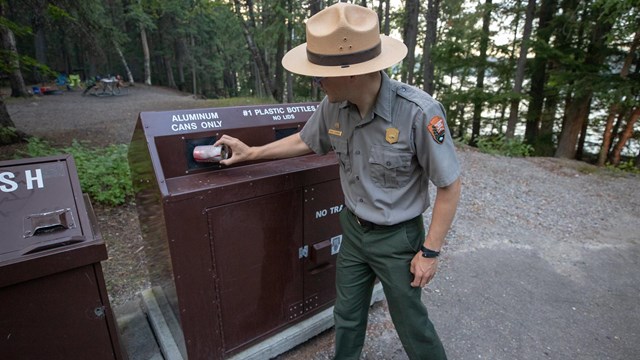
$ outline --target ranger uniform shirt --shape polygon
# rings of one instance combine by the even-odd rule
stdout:
[[[358,217],[380,225],[393,225],[413,218],[423,213],[430,205],[428,186],[430,180],[437,188],[451,185],[460,176],[460,168],[442,105],[425,92],[389,78],[385,73],[381,71],[382,79],[377,101],[371,112],[363,120],[356,106],[346,101],[341,103],[331,103],[325,98],[300,132],[301,139],[316,153],[323,154],[333,150],[339,158],[341,184],[345,197],[345,205]]]

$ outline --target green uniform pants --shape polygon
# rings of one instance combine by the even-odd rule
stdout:
[[[425,237],[425,233],[422,216],[395,226],[380,228],[366,229],[359,225],[354,215],[346,209],[339,214],[344,235],[337,260],[336,287],[337,293],[334,313],[336,336],[335,360],[359,360],[364,342],[369,308],[375,277],[379,278],[382,284],[392,320],[408,357],[413,360],[436,360],[446,359],[445,351],[432,323],[429,319],[426,308],[421,300],[421,288],[413,288],[410,284],[414,276],[410,273],[410,262],[418,251]]]

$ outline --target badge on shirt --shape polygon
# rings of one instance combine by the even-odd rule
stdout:
[[[385,138],[388,143],[393,144],[397,142],[398,140],[399,130],[396,128],[387,128],[386,131]]]
[[[436,143],[441,144],[445,141],[445,132],[444,119],[439,116],[434,116],[430,121],[427,127],[429,132]]]
[[[334,125],[335,129],[329,129],[328,133],[331,135],[340,136],[342,136],[342,131],[338,129],[340,128],[340,123],[338,122],[337,121]]]

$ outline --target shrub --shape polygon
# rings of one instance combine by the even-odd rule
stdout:
[[[635,162],[632,158],[627,161],[622,161],[616,166],[609,164],[606,165],[607,169],[612,170],[615,172],[620,172],[636,174],[640,174],[640,168],[636,167]]]
[[[491,135],[478,139],[478,147],[481,152],[490,154],[507,156],[512,157],[525,157],[529,156],[533,153],[534,149],[531,145],[525,144],[522,140],[517,138],[511,139],[507,139],[501,134],[496,135]]]
[[[25,155],[31,157],[40,157],[61,154],[71,154],[74,158],[82,190],[88,194],[94,202],[112,206],[123,204],[133,196],[133,192],[127,158],[128,146],[123,144],[111,145],[104,148],[91,148],[75,140],[70,147],[62,148],[53,147],[47,142],[38,138],[30,138]]]
[[[0,127],[0,145],[6,145],[15,143],[19,141],[19,136],[15,128],[11,127]]]

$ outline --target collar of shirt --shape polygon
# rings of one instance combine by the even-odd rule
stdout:
[[[372,116],[369,118],[361,120],[357,125],[363,125],[373,120],[376,115],[388,122],[392,122],[391,112],[392,110],[392,101],[395,89],[392,85],[392,81],[384,71],[380,71],[381,77],[381,85],[376,102],[372,110]],[[349,108],[353,105],[348,101],[344,101],[339,105],[341,109]]]
[[[388,122],[392,122],[391,116],[392,106],[392,101],[394,94],[394,89],[390,79],[384,71],[380,71],[381,75],[381,85],[376,103],[373,109],[373,113],[374,113]]]

